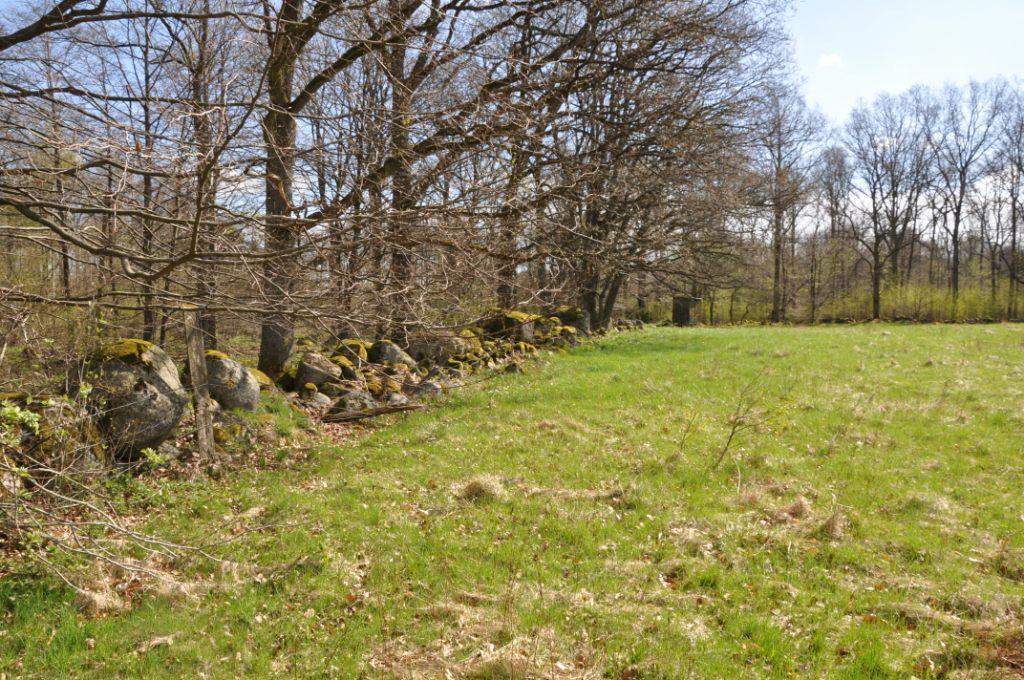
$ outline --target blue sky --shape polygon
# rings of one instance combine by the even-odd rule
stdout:
[[[807,99],[837,123],[843,122],[850,109],[861,99],[870,100],[880,92],[900,92],[917,83],[937,85],[998,76],[1016,77],[1024,74],[1024,0],[795,0],[795,13],[791,22],[797,65],[804,80]]]

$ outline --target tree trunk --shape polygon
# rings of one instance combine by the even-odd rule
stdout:
[[[265,248],[270,253],[285,253],[295,246],[295,235],[291,217],[296,137],[296,121],[290,109],[296,58],[288,31],[291,22],[301,15],[302,0],[285,0],[280,12],[278,32],[274,35],[273,50],[267,74],[269,108],[263,120],[266,159],[265,200]],[[264,267],[265,284],[268,292],[267,302],[271,310],[264,315],[261,326],[261,342],[258,368],[272,379],[280,377],[294,346],[294,320],[288,311],[288,300],[294,289],[294,269],[289,256],[269,258]]]
[[[873,258],[871,271],[872,281],[872,320],[881,320],[881,299],[882,267],[881,256],[879,248],[877,244],[872,254]]]
[[[773,216],[772,247],[774,268],[773,275],[771,321],[776,324],[783,320],[784,312],[783,256],[784,252],[783,234],[784,226],[784,214],[780,207],[776,206]]]

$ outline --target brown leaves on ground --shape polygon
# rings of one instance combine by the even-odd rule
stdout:
[[[174,602],[191,601],[210,588],[203,582],[185,580],[156,556],[144,561],[127,559],[115,564],[104,563],[98,567],[98,575],[83,588],[79,589],[76,601],[79,610],[88,617],[97,617],[124,612],[143,596],[150,595]]]

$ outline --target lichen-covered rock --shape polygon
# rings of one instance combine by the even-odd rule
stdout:
[[[368,353],[368,357],[370,362],[378,364],[390,363],[391,364],[405,364],[406,366],[413,367],[417,366],[417,362],[407,353],[396,344],[389,340],[379,340],[373,344]]]
[[[87,384],[92,387],[89,397],[90,407],[98,414],[98,423],[111,451],[121,460],[135,460],[142,449],[159,446],[172,432],[181,419],[188,401],[188,394],[181,384],[175,364],[161,348],[144,340],[128,339],[102,346],[88,361],[81,379],[69,381],[75,395],[78,391],[78,385]]]
[[[355,381],[362,380],[362,375],[356,364],[353,360],[342,354],[330,357],[330,361],[336,365],[341,369],[343,378]]]
[[[344,415],[365,412],[377,408],[378,404],[373,395],[368,392],[358,390],[354,390],[337,399],[330,411],[332,415]]]
[[[317,387],[329,382],[337,382],[342,379],[343,375],[342,367],[317,352],[308,352],[302,358],[298,365],[295,378],[297,385],[303,386],[311,384]]]
[[[208,350],[205,355],[205,359],[210,396],[226,409],[256,412],[260,401],[260,385],[247,368],[222,353],[214,350]]]
[[[341,341],[335,350],[334,354],[344,356],[350,359],[358,367],[365,363],[369,360],[369,351],[374,343],[354,338],[349,338]]]

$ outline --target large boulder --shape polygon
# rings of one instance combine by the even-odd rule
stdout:
[[[416,367],[417,363],[413,358],[396,344],[389,340],[379,340],[373,344],[368,353],[368,357],[370,362],[378,364],[404,364],[410,367]]]
[[[103,346],[91,357],[79,379],[70,381],[74,394],[81,391],[79,385],[89,385],[89,404],[98,416],[97,421],[111,451],[121,460],[135,460],[142,449],[158,447],[171,433],[181,420],[188,402],[188,395],[180,381],[177,368],[168,355],[158,346],[139,339],[126,339]]]
[[[255,412],[259,406],[261,385],[258,380],[246,367],[222,353],[214,350],[207,350],[205,358],[210,395],[225,409]]]

